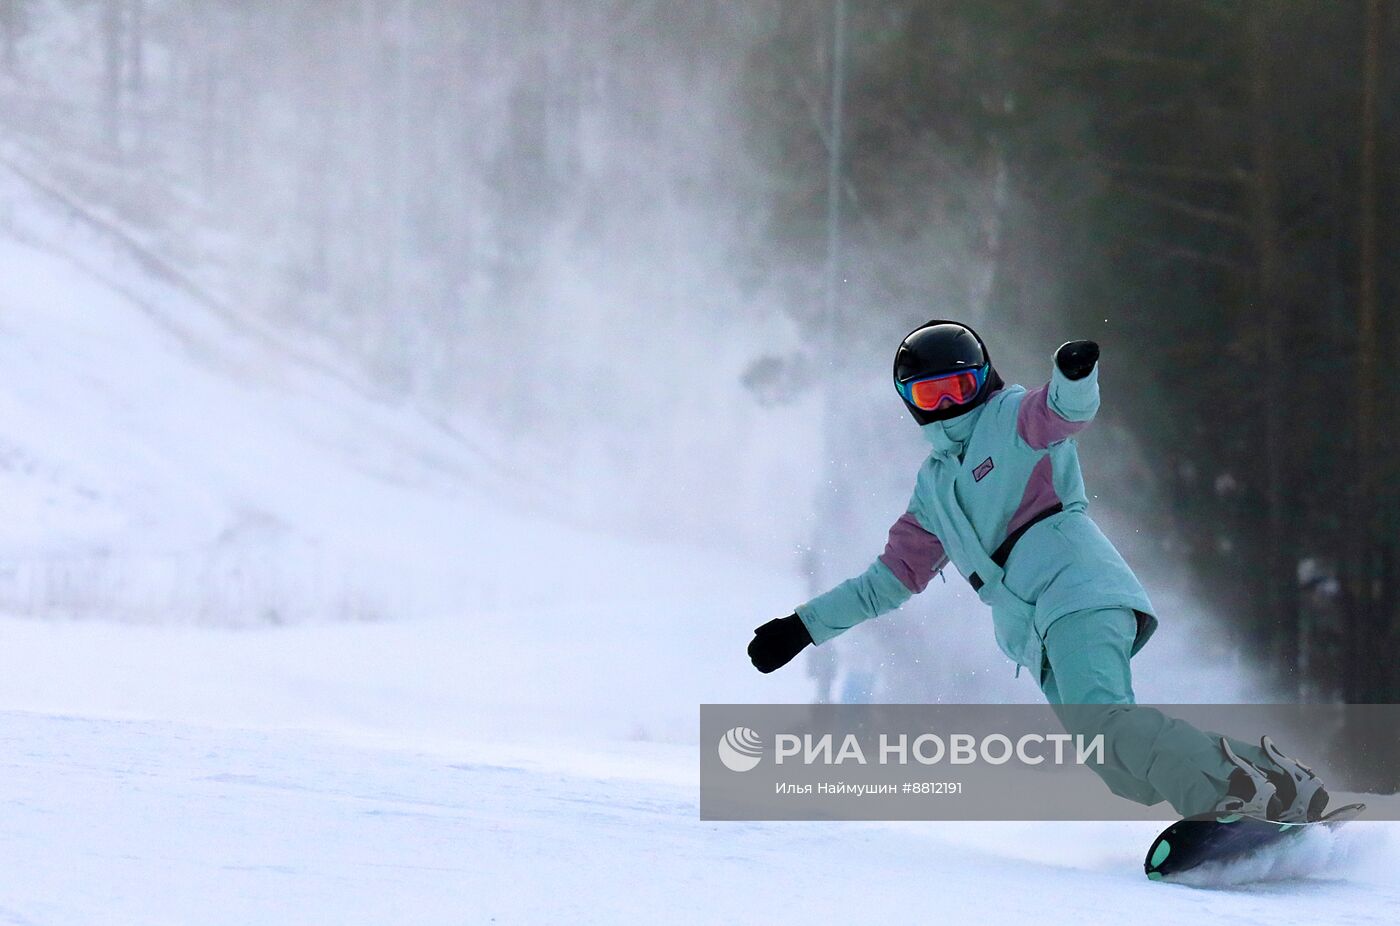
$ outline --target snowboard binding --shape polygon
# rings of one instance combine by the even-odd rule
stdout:
[[[1221,747],[1226,759],[1236,767],[1229,780],[1229,791],[1215,808],[1221,822],[1229,822],[1242,816],[1290,824],[1314,822],[1322,818],[1329,796],[1322,782],[1311,768],[1282,753],[1267,735],[1261,739],[1261,749],[1270,761],[1272,768],[1263,768],[1239,757],[1233,750],[1225,737],[1221,738]]]

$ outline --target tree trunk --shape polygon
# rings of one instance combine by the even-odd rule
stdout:
[[[127,35],[128,41],[127,57],[126,86],[133,99],[139,100],[144,90],[145,78],[144,65],[145,17],[145,0],[129,0],[129,14]]]
[[[1263,333],[1264,439],[1264,473],[1266,512],[1266,604],[1262,639],[1272,643],[1272,654],[1286,691],[1297,692],[1298,631],[1295,566],[1285,541],[1291,534],[1288,511],[1290,449],[1283,397],[1288,386],[1286,380],[1289,307],[1280,287],[1280,248],[1278,222],[1277,157],[1269,71],[1272,56],[1269,45],[1273,10],[1269,4],[1260,2],[1249,6],[1247,31],[1251,145],[1254,167],[1251,194],[1251,226],[1255,256],[1255,289]]]
[[[123,91],[122,82],[124,55],[123,0],[104,0],[101,22],[105,63],[102,119],[106,143],[115,151],[120,151],[121,144]]]
[[[1374,652],[1384,617],[1377,612],[1379,603],[1375,511],[1377,501],[1376,454],[1379,330],[1377,259],[1378,99],[1381,16],[1380,0],[1366,0],[1362,63],[1362,88],[1361,155],[1357,223],[1358,265],[1356,422],[1355,482],[1350,533],[1356,545],[1352,555],[1352,618],[1348,636],[1353,656],[1347,675],[1353,689],[1347,693],[1350,701],[1380,701],[1383,686]]]
[[[3,58],[3,66],[5,73],[14,76],[17,71],[17,46],[22,20],[21,0],[0,0],[0,28],[3,32],[0,41],[3,45],[0,54]]]

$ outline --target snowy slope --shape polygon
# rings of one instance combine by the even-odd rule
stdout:
[[[0,614],[103,619],[92,652],[129,653],[132,663],[86,665],[79,645],[70,683],[48,687],[60,701],[24,700],[26,674],[52,672],[65,658],[65,635],[89,628],[44,627],[26,644],[56,652],[2,649],[20,655],[7,679],[12,706],[160,716],[190,698],[210,698],[213,716],[275,722],[332,722],[336,714],[245,715],[243,705],[269,691],[313,694],[319,678],[412,679],[426,673],[453,681],[427,689],[460,724],[584,729],[591,735],[687,736],[699,700],[800,696],[802,680],[761,687],[736,647],[750,614],[780,608],[796,597],[795,580],[737,568],[727,557],[621,540],[562,525],[532,512],[539,486],[503,467],[486,449],[407,410],[382,405],[295,350],[285,350],[265,333],[243,329],[135,257],[121,240],[18,175],[0,170],[0,201],[13,235],[0,239],[0,366],[6,372],[0,403]],[[257,661],[291,653],[247,681],[187,686],[225,653],[241,646]],[[189,634],[168,625],[262,626],[319,624],[277,637]],[[635,640],[648,637],[653,660],[638,660]],[[359,662],[389,663],[393,671],[362,673]],[[408,721],[432,705],[397,705]],[[163,625],[149,634],[111,623]],[[537,695],[521,679],[539,679]]]
[[[528,539],[490,503],[491,471],[462,444],[406,413],[378,407],[341,383],[295,363],[225,326],[202,305],[165,298],[158,309],[55,253],[0,239],[0,364],[6,371],[6,389],[0,392],[0,487],[8,511],[0,526],[0,552],[16,571],[0,602],[13,608],[83,615],[95,600],[107,619],[171,620],[182,610],[191,623],[244,623],[324,617],[383,617],[429,604],[397,597],[450,571],[467,582],[500,568],[493,555],[519,557]],[[479,555],[427,562],[422,553],[473,544]],[[475,480],[478,490],[455,510],[437,503],[443,495],[462,497]],[[91,245],[80,256],[88,261],[119,256]],[[131,290],[150,279],[118,266]],[[204,573],[206,582],[181,584],[178,576]],[[102,583],[100,589],[68,587],[83,581]],[[427,574],[403,573],[417,565]],[[488,545],[486,531],[500,531]]]
[[[978,824],[912,825],[700,823],[695,816],[692,757],[679,748],[637,744],[587,756],[555,751],[534,762],[464,748],[434,752],[389,749],[304,733],[217,730],[177,724],[0,714],[6,759],[0,769],[6,803],[0,818],[0,922],[42,924],[455,923],[1014,923],[1142,923],[1389,924],[1400,915],[1391,832],[1354,823],[1331,871],[1307,883],[1210,890],[1154,884],[1141,877],[1140,854],[1156,824]]]

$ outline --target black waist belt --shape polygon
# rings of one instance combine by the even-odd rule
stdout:
[[[1037,513],[1005,538],[1005,539],[991,555],[992,561],[999,567],[1004,568],[1015,545],[1030,528],[1042,521],[1064,510],[1063,505],[1058,503]],[[968,579],[974,591],[980,591],[985,582],[974,572]]]

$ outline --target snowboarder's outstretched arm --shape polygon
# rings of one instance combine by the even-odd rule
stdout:
[[[752,663],[762,672],[771,672],[787,663],[808,645],[824,642],[862,622],[898,608],[914,594],[923,590],[948,559],[938,538],[920,524],[912,513],[906,513],[891,527],[885,550],[865,572],[798,607],[794,614],[771,621],[758,628],[748,650]]]
[[[1051,381],[1045,385],[1027,392],[1018,410],[1017,429],[1019,436],[1034,449],[1044,449],[1081,431],[1092,420],[1099,406],[1098,368],[1099,346],[1089,339],[1064,343],[1055,353]]]

